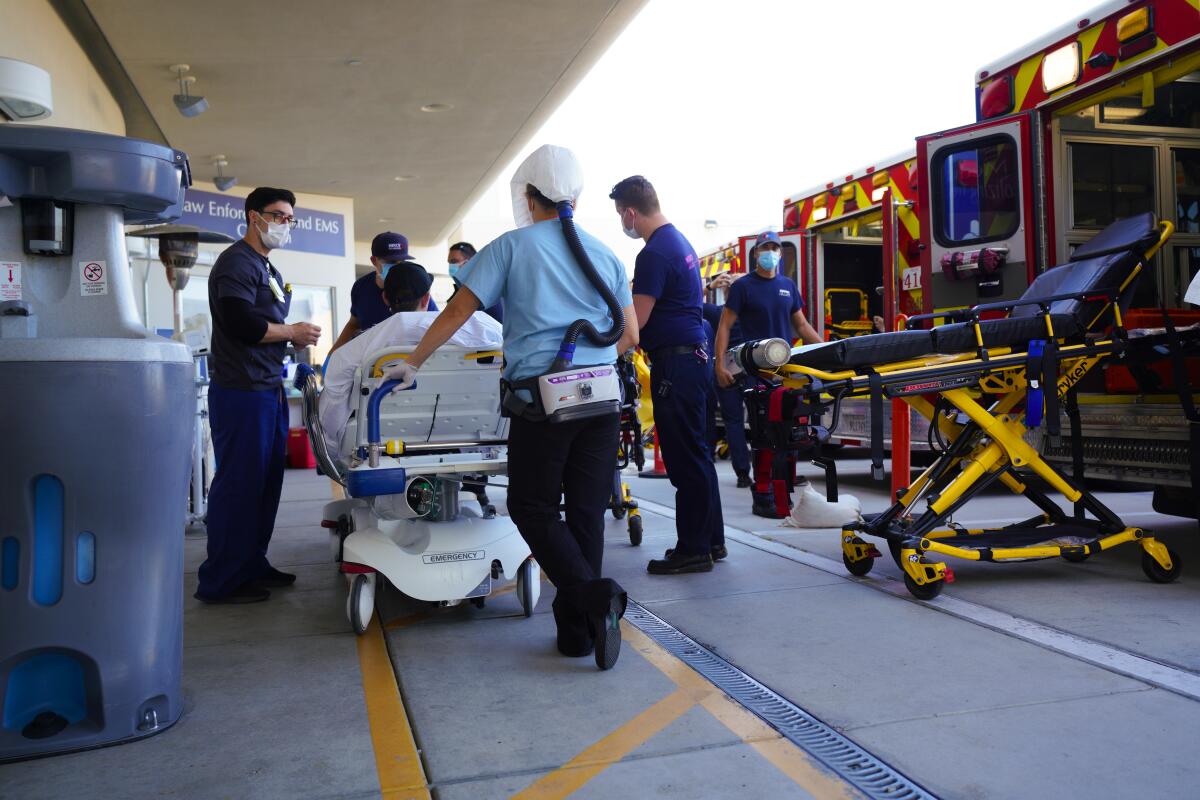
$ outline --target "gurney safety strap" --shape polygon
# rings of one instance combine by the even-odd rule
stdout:
[[[1026,398],[1025,423],[1027,428],[1037,428],[1041,423],[1042,418],[1044,393],[1042,388],[1043,368],[1043,356],[1046,340],[1034,340],[1029,343],[1026,361],[1026,378],[1028,389]]]
[[[1060,408],[1057,390],[1058,374],[1057,343],[1053,340],[1033,340],[1029,344],[1026,362],[1026,378],[1028,386],[1025,414],[1027,428],[1037,428],[1042,422],[1044,409],[1047,435],[1054,441],[1060,436],[1061,431]]]
[[[870,392],[871,461],[871,471],[873,479],[880,481],[884,479],[883,458],[883,404],[882,377],[877,373],[872,371],[868,376]]]

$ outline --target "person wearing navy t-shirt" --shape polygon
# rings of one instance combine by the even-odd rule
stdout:
[[[754,248],[755,271],[731,284],[728,290],[726,302],[716,340],[717,355],[716,370],[719,383],[724,387],[733,383],[733,377],[725,367],[722,360],[729,345],[730,330],[737,322],[746,341],[774,338],[781,338],[791,342],[798,337],[806,344],[821,342],[821,338],[808,322],[803,312],[803,300],[797,286],[791,279],[779,274],[782,253],[779,235],[771,230],[757,236]]]
[[[351,298],[350,317],[332,346],[331,352],[359,334],[387,319],[392,314],[383,297],[384,280],[388,271],[394,264],[412,259],[407,238],[401,234],[393,232],[383,232],[373,238],[371,262],[374,270],[356,280],[351,288]],[[436,305],[431,298],[427,311],[438,311]]]
[[[710,355],[703,326],[701,281],[698,258],[688,240],[663,216],[654,187],[641,175],[619,181],[611,192],[625,234],[645,240],[645,246],[637,256],[632,289],[634,308],[638,319],[642,348],[650,357],[655,427],[668,477],[676,490],[677,542],[662,558],[649,561],[648,570],[652,575],[712,571],[714,561],[726,557],[719,491],[711,447],[707,443],[706,409],[712,377]]]
[[[752,254],[755,265],[755,271],[739,279],[729,287],[715,342],[716,351],[715,374],[720,387],[736,386],[736,380],[724,364],[733,326],[739,324],[744,341],[779,338],[792,342],[797,336],[806,344],[821,342],[821,338],[805,318],[800,292],[792,280],[779,274],[782,252],[778,234],[768,230],[757,237]],[[769,460],[769,451],[756,451],[752,512],[758,515],[775,518],[782,516],[779,507],[770,493],[773,479],[772,471],[778,471],[784,467]]]

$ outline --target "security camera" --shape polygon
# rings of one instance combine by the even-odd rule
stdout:
[[[175,104],[180,113],[185,117],[194,117],[204,112],[208,108],[208,104],[205,98],[201,96],[194,96],[186,94],[177,94],[172,97]]]
[[[173,96],[174,103],[179,112],[185,117],[189,118],[197,116],[207,110],[208,104],[204,96],[192,96],[189,91],[189,86],[197,80],[195,76],[184,75],[190,70],[190,66],[185,64],[171,65],[170,70],[176,74],[179,83],[180,93]]]
[[[224,155],[217,155],[213,157],[213,163],[216,169],[217,173],[213,180],[214,184],[218,190],[224,192],[237,184],[237,178],[234,176],[226,176],[222,169],[229,164]]]

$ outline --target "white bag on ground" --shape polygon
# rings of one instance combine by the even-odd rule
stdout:
[[[861,517],[861,502],[853,495],[840,495],[838,502],[830,503],[823,494],[817,492],[809,481],[796,486],[796,499],[789,515],[781,522],[783,526],[801,528],[838,528],[847,523],[860,521]]]

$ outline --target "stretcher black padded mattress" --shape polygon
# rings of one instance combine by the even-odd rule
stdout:
[[[1041,306],[1036,301],[1062,295],[1085,295],[1091,292],[1102,293],[1124,288],[1125,304],[1132,295],[1127,284],[1133,271],[1159,236],[1153,214],[1143,214],[1113,223],[1075,251],[1070,262],[1050,269],[1036,277],[1006,318],[983,320],[979,324],[985,348],[1008,347],[1023,351],[1032,340],[1049,338]],[[959,322],[937,326],[930,330],[910,330],[868,335],[805,346],[793,350],[790,364],[828,371],[856,369],[912,359],[934,354],[956,354],[974,351],[978,345],[973,322]],[[1111,322],[1107,298],[1097,297],[1090,299],[1067,299],[1051,301],[1048,308],[1055,339],[1074,340]]]

